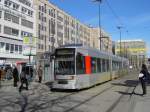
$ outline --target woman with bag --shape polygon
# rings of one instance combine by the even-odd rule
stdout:
[[[143,92],[143,95],[146,94],[147,90],[146,92],[146,86],[145,79],[147,75],[148,71],[146,65],[144,64],[142,64],[142,68],[139,75],[139,80],[141,84]]]

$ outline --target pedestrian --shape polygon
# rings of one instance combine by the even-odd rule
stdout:
[[[43,69],[42,71],[42,66],[40,64],[37,71],[39,79],[39,83],[41,83],[42,79]]]
[[[0,81],[2,77],[2,71],[0,67]]]
[[[27,77],[26,68],[24,67],[22,67],[22,70],[20,75],[21,83],[20,87],[19,88],[19,92],[21,92],[23,88],[23,85],[25,82],[26,86],[26,90],[28,90],[28,81]]]
[[[14,87],[17,87],[17,83],[19,80],[19,74],[16,66],[14,66],[13,73],[14,83]]]
[[[142,66],[139,76],[139,80],[141,84],[143,92],[143,95],[146,94],[147,90],[146,92],[146,84],[145,80],[148,72],[147,68],[145,64],[142,64]]]
[[[0,69],[0,88],[1,86],[1,82],[2,74],[1,67]]]
[[[4,80],[6,73],[3,67],[1,69],[1,80]]]
[[[12,79],[12,72],[11,67],[9,67],[6,72],[6,79],[8,80]]]

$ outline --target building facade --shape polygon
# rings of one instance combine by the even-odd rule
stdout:
[[[36,34],[38,38],[37,52],[38,54],[49,51],[52,52],[53,49],[62,45],[67,44],[74,44],[81,43],[85,46],[90,46],[90,28],[87,26],[81,23],[70,15],[65,12],[56,6],[51,3],[47,0],[34,0],[34,2],[36,9],[37,13],[36,14],[36,18],[37,22],[36,27]]]
[[[45,52],[51,52],[55,49],[54,48],[58,47],[62,45],[69,44],[81,44],[84,46],[88,46],[93,47],[98,49],[100,48],[100,44],[98,40],[97,42],[99,35],[99,28],[92,28],[78,21],[78,20],[59,8],[47,0],[34,0],[34,2],[36,13],[36,22],[37,20],[36,27],[36,34],[38,38],[37,49],[37,54],[39,54],[39,55]],[[110,51],[111,47],[111,43],[110,38],[106,38],[108,39],[102,39],[103,46],[108,45],[105,47],[103,47],[103,50],[106,51]],[[104,35],[105,35],[104,31],[102,31]]]
[[[121,56],[124,57],[128,58],[129,60],[129,64],[135,68],[140,68],[143,63],[145,63],[146,55],[147,51],[146,47],[146,43],[142,40],[122,40],[120,45],[120,41],[117,42],[116,49],[116,53]],[[120,46],[121,44],[121,48]]]
[[[23,39],[25,36],[32,37],[36,37],[35,26],[35,12],[32,0],[0,0],[0,58],[1,62],[5,61],[6,62],[15,62],[18,60],[27,60],[28,58],[28,57],[23,55]]]
[[[90,46],[92,47],[100,50],[103,51],[107,52],[112,53],[112,42],[111,37],[107,34],[109,33],[106,33],[102,28],[101,31],[101,40],[100,37],[100,29],[98,28],[92,28],[91,26],[90,31],[90,39],[91,39],[90,43],[91,41]]]

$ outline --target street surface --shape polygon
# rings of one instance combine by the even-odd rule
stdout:
[[[150,87],[148,84],[147,87],[147,95],[142,96],[142,91],[141,86],[138,81],[138,77],[137,73],[134,73],[115,80],[104,83],[91,88],[78,91],[61,91],[59,90],[51,91],[50,85],[40,84],[36,82],[34,82],[30,83],[28,91],[24,90],[20,93],[19,94],[18,87],[16,88],[12,86],[12,81],[3,81],[0,90],[0,112],[150,112]]]

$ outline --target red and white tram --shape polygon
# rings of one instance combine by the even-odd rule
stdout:
[[[55,80],[53,84],[53,88],[60,89],[80,89],[89,87],[112,79],[117,77],[121,74],[126,70],[128,65],[128,61],[127,59],[116,56],[109,53],[103,52],[99,52],[101,51],[91,48],[89,48],[81,46],[68,46],[64,47],[58,48],[55,50],[54,69],[54,76]]]

